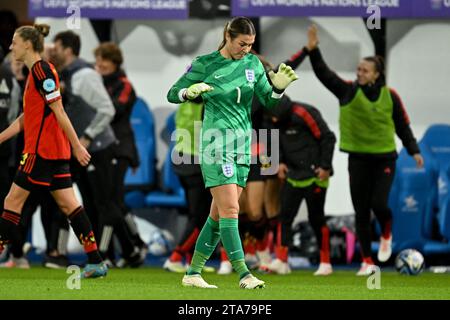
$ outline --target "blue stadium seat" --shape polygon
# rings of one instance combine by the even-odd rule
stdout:
[[[427,145],[432,153],[443,169],[450,163],[450,125],[442,124],[437,124],[429,127],[422,138],[421,143]]]
[[[421,144],[426,146],[430,151],[437,162],[439,167],[438,182],[438,208],[436,217],[439,227],[440,235],[448,240],[450,239],[450,216],[449,191],[448,189],[450,177],[450,125],[444,124],[437,124],[429,127],[425,133],[421,141]],[[450,252],[450,244],[446,244],[438,243],[438,247],[446,252]],[[430,251],[439,251],[434,244],[427,249]],[[445,245],[447,247],[440,248]]]
[[[434,228],[436,221],[436,214],[438,210],[438,185],[437,181],[439,172],[439,164],[430,150],[427,145],[420,141],[419,145],[425,164],[425,168],[430,174],[430,178],[432,182],[432,188],[427,191],[428,195],[429,202],[429,206],[425,213],[424,218],[422,230],[424,238],[430,239],[433,238],[433,234]]]
[[[439,225],[439,229],[442,236],[449,240],[450,240],[450,192],[449,188],[450,184],[450,164],[449,162],[444,170],[440,170],[441,174],[439,178],[439,211],[437,217]]]
[[[130,168],[125,175],[125,186],[128,191],[125,197],[125,201],[128,206],[132,208],[140,208],[144,206],[145,202],[145,193],[152,189],[155,183],[156,148],[154,121],[153,115],[148,105],[140,98],[138,98],[133,108],[130,120],[134,132],[136,144],[140,160],[140,165],[134,174]]]
[[[396,174],[394,182],[393,191],[390,198],[390,203],[393,214],[393,224],[392,228],[394,245],[393,251],[397,252],[406,248],[414,248],[422,250],[427,240],[426,237],[431,234],[432,222],[436,206],[437,182],[437,176],[438,172],[436,163],[426,147],[421,147],[422,153],[425,160],[425,167],[421,169],[417,168],[414,159],[408,155],[405,149],[402,150],[397,161]]]
[[[133,190],[135,191],[130,191],[125,194],[125,202],[128,207],[132,209],[142,208],[145,207],[145,194],[143,191],[137,190]]]
[[[184,190],[181,185],[178,177],[175,173],[172,165],[171,156],[174,145],[171,141],[162,169],[162,191],[155,191],[151,192],[146,196],[145,201],[146,206],[155,207],[186,207],[186,199]],[[168,117],[166,124],[166,130],[171,134],[175,129],[175,112]]]
[[[167,132],[171,134],[175,131],[176,128],[175,119],[176,112],[172,112],[168,117],[166,121],[166,128]]]

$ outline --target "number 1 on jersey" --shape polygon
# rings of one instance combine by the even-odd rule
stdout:
[[[239,87],[236,87],[237,93],[237,101],[238,105],[240,103],[241,95],[241,91]]]

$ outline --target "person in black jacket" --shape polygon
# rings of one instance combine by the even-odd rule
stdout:
[[[142,259],[145,259],[148,252],[147,246],[141,238],[138,231],[135,221],[130,209],[125,205],[125,176],[127,171],[130,167],[134,170],[139,167],[139,158],[135,141],[134,133],[131,126],[130,119],[133,107],[137,99],[135,91],[125,73],[121,68],[123,61],[123,56],[121,50],[116,43],[106,42],[101,44],[94,50],[94,54],[96,61],[95,67],[102,77],[106,89],[109,94],[115,108],[115,115],[111,123],[112,128],[116,137],[117,141],[113,148],[114,156],[113,162],[114,166],[113,175],[113,197],[125,218],[128,229],[140,251]]]
[[[280,132],[280,162],[278,174],[279,178],[286,180],[282,190],[280,216],[281,223],[277,238],[275,250],[276,258],[268,267],[269,271],[281,274],[287,274],[291,272],[288,262],[288,249],[292,236],[291,227],[301,203],[305,198],[308,209],[308,218],[316,236],[320,250],[320,262],[319,269],[313,274],[318,275],[328,275],[332,273],[332,267],[330,263],[329,242],[329,231],[325,219],[324,208],[326,193],[332,171],[332,160],[336,138],[316,108],[306,103],[292,101],[285,95],[276,109],[271,111],[273,121]]]
[[[15,119],[15,118],[19,113],[20,87],[16,80],[14,75],[6,63],[3,63],[4,55],[3,50],[0,46],[0,132],[7,128]],[[10,171],[10,160],[13,153],[13,146],[10,140],[0,145],[0,209],[3,209],[3,200],[6,196],[13,178]]]
[[[408,152],[415,160],[418,167],[423,167],[424,162],[415,138],[410,127],[410,121],[399,95],[386,85],[383,59],[378,56],[367,57],[361,60],[357,69],[357,79],[353,82],[345,81],[338,76],[325,64],[318,46],[319,40],[317,32],[317,27],[313,25],[308,29],[308,42],[307,47],[314,72],[320,81],[339,99],[340,111],[340,149],[349,154],[349,160],[348,167],[350,179],[350,188],[353,205],[356,213],[356,230],[361,246],[363,264],[357,274],[362,276],[371,274],[375,268],[371,255],[371,240],[370,219],[372,210],[381,225],[382,233],[377,259],[381,262],[387,261],[391,255],[392,233],[391,234],[392,214],[388,204],[388,198],[394,177],[397,154],[394,137],[396,132]]]
[[[0,132],[6,129],[15,119],[19,114],[19,104],[21,97],[21,90],[19,85],[15,78],[15,76],[10,67],[10,62],[4,62],[5,55],[0,45]],[[14,143],[11,141],[7,141],[0,145],[0,210],[3,210],[3,202],[8,193],[13,180],[15,171],[14,162]],[[8,267],[8,266],[24,268],[29,268],[29,264],[27,260],[22,257],[21,250],[12,250],[12,243],[16,241],[12,241],[9,245],[9,249],[11,253],[10,258],[7,262],[0,264],[0,267]]]

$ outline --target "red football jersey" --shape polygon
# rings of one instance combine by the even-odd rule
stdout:
[[[25,142],[24,153],[38,154],[42,158],[51,160],[66,159],[70,159],[71,155],[70,144],[65,134],[59,125],[55,116],[49,106],[53,102],[62,98],[59,89],[59,79],[56,71],[53,65],[45,61],[41,60],[34,64],[28,77],[24,93],[23,105],[24,113],[24,130]]]

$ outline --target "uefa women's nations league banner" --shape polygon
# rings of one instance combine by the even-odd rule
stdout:
[[[78,9],[81,17],[86,18],[109,19],[187,19],[189,11],[188,8],[188,0],[29,0],[29,17],[66,17]]]
[[[304,16],[357,16],[366,17],[370,14],[366,10],[372,6],[377,6],[380,12],[382,18],[429,18],[450,17],[450,0],[232,0],[232,16],[249,16],[253,17],[262,16],[289,16],[293,17]]]

